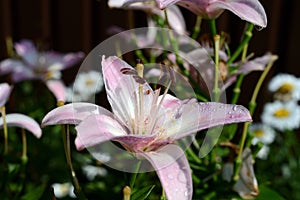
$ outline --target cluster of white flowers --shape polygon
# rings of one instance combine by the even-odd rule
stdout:
[[[269,91],[272,92],[274,101],[265,104],[261,118],[262,123],[258,124],[254,124],[250,127],[249,131],[253,134],[254,137],[251,144],[255,145],[259,142],[264,144],[263,148],[260,150],[257,156],[262,159],[266,159],[268,155],[269,149],[269,145],[274,141],[276,134],[275,130],[283,132],[296,129],[300,127],[300,106],[297,104],[300,99],[300,79],[293,75],[287,74],[279,74],[273,78],[270,82],[268,86]]]
[[[102,90],[103,86],[103,79],[101,73],[96,71],[89,71],[87,72],[83,72],[79,73],[74,82],[72,86],[68,87],[66,90],[66,101],[69,102],[89,101],[93,100],[94,95]]]

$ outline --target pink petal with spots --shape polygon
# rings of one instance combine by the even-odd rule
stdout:
[[[192,182],[191,171],[188,162],[184,153],[181,148],[173,144],[169,144],[154,152],[147,152],[139,154],[147,159],[151,163],[155,170],[159,178],[168,200],[192,200],[193,186]]]

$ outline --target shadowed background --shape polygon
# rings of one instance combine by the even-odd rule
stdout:
[[[107,30],[110,26],[114,25],[129,29],[128,24],[128,11],[116,9],[109,9],[106,0],[0,0],[0,58],[1,60],[7,57],[5,38],[9,36],[15,41],[25,38],[31,39],[42,44],[45,49],[53,49],[61,52],[76,51],[82,51],[86,53],[90,52],[95,46],[108,37]],[[300,44],[300,27],[297,23],[299,18],[300,2],[296,1],[275,0],[277,1],[260,0],[265,9],[268,17],[268,27],[260,31],[255,30],[252,40],[250,41],[249,52],[255,52],[255,55],[259,56],[269,51],[280,56],[278,60],[267,78],[267,82],[272,75],[281,72],[292,73],[300,77],[300,66],[298,66],[299,55],[297,55]],[[217,21],[219,31],[223,30],[231,36],[231,46],[235,47],[239,42],[244,25],[238,17],[229,12],[224,12]],[[244,93],[240,103],[246,103],[252,93],[253,86],[248,84],[255,84],[258,78],[260,72],[256,72],[247,76],[246,80],[243,85]],[[138,11],[133,13],[135,19],[136,27],[144,27],[146,19],[144,13]],[[194,15],[188,11],[182,8],[187,24],[188,29],[191,31],[196,19]],[[76,74],[77,69],[73,68],[67,72]],[[260,95],[258,101],[264,101],[263,96],[265,95]],[[258,113],[262,107],[258,106]],[[264,86],[263,91],[267,89]]]

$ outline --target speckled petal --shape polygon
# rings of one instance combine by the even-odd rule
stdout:
[[[193,186],[192,182],[191,171],[188,162],[184,153],[181,148],[173,144],[169,144],[160,149],[155,152],[149,152],[141,153],[140,155],[144,156],[153,166],[159,178],[165,192],[168,200],[192,200]]]

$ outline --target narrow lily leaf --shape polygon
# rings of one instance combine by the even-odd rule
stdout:
[[[31,118],[25,115],[16,113],[11,113],[13,114],[7,114],[6,117],[6,122],[8,126],[14,126],[26,129],[31,132],[38,138],[40,138],[42,134],[41,128],[37,122]],[[4,127],[3,126],[3,120],[1,116],[0,121],[0,128]]]
[[[12,87],[8,85],[10,84],[5,83],[1,83],[0,86],[0,107],[2,107],[7,101],[10,95],[12,88]]]
[[[141,189],[136,190],[138,191],[133,192],[130,198],[132,199],[130,200],[143,200],[147,199],[147,198],[150,194],[154,188],[156,186],[154,185],[149,185],[151,186],[147,186]]]
[[[147,152],[140,154],[143,156],[151,163],[155,170],[160,180],[166,194],[168,200],[178,200],[176,199],[184,200],[188,200],[192,199],[193,186],[192,183],[191,171],[187,160],[183,151],[178,146],[170,144],[163,147],[155,152]]]
[[[63,124],[77,124],[79,123],[88,116],[90,115],[97,114],[101,114],[112,115],[109,111],[101,107],[94,104],[88,103],[71,103],[73,104],[68,104],[54,109],[47,114],[42,121],[42,127],[50,125]]]
[[[66,88],[64,84],[61,80],[48,80],[46,83],[47,86],[49,90],[53,93],[56,98],[57,102],[61,101],[64,102],[65,102],[66,97],[65,96],[66,92]]]

